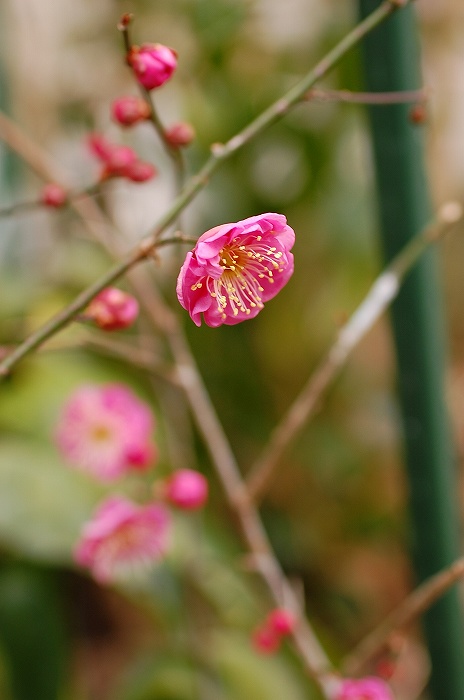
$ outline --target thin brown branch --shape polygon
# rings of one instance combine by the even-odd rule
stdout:
[[[423,89],[408,91],[396,91],[379,93],[369,92],[358,92],[346,90],[312,89],[305,94],[304,100],[309,101],[336,102],[341,102],[374,105],[382,105],[412,103],[423,103],[427,101],[428,97],[428,92],[424,87]]]
[[[437,219],[408,244],[377,279],[360,305],[340,331],[337,338],[325,357],[311,376],[279,424],[272,433],[269,441],[262,454],[252,467],[247,482],[251,498],[259,499],[270,484],[282,456],[302,429],[318,410],[325,392],[344,365],[349,355],[386,309],[398,292],[403,278],[426,248],[443,236],[462,219],[462,208],[458,203],[449,202],[440,209]]]
[[[386,647],[389,639],[393,633],[409,625],[420,616],[453,585],[464,576],[464,557],[454,562],[451,566],[431,577],[417,588],[375,629],[347,656],[342,665],[344,673],[348,675],[358,675],[363,671],[367,663]]]

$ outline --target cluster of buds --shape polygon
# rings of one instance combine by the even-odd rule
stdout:
[[[100,181],[113,177],[124,177],[135,182],[143,182],[152,179],[157,173],[155,167],[150,163],[140,160],[134,150],[127,146],[114,144],[105,139],[101,134],[95,133],[89,137],[89,146],[91,151],[100,161],[103,165],[103,169],[100,177]]]
[[[280,647],[282,639],[292,634],[296,626],[296,618],[291,611],[284,608],[276,608],[270,612],[262,624],[256,628],[252,635],[252,643],[257,651],[264,654],[272,654],[278,651]]]

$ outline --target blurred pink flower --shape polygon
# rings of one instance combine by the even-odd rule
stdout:
[[[112,119],[122,126],[127,127],[131,126],[141,121],[147,120],[150,116],[150,108],[147,102],[141,98],[136,96],[124,96],[114,100],[111,107]]]
[[[200,473],[194,470],[188,469],[179,469],[168,478],[165,485],[165,496],[170,503],[181,509],[188,510],[195,510],[201,508],[207,500],[208,496],[208,483],[205,477]]]
[[[282,638],[266,625],[264,625],[254,630],[251,640],[255,650],[262,654],[268,654],[270,655],[275,653],[279,650]]]
[[[140,47],[133,46],[128,56],[128,63],[132,68],[139,83],[149,90],[159,87],[169,80],[176,69],[177,63],[177,55],[174,50],[161,44],[145,44]]]
[[[83,313],[83,317],[94,322],[99,328],[109,331],[118,330],[126,328],[133,324],[138,315],[139,307],[137,300],[131,295],[115,287],[108,287],[101,291],[90,303]]]
[[[335,695],[335,700],[394,700],[392,692],[386,682],[376,677],[366,677],[359,679],[343,679]]]
[[[120,384],[109,384],[104,386],[92,385],[85,385],[76,390],[70,398],[64,408],[56,430],[57,445],[68,462],[77,468],[87,471],[102,481],[111,481],[130,471],[148,468],[155,461],[156,451],[152,438],[154,422],[151,410],[126,387]]]
[[[90,569],[95,579],[102,583],[107,583],[143,568],[161,558],[167,550],[170,525],[170,517],[168,511],[162,505],[154,504],[140,506],[127,499],[118,496],[108,498],[99,507],[91,520],[84,525],[80,539],[74,551],[74,560],[80,565]]]
[[[223,224],[208,231],[199,238],[193,251],[189,252],[179,274],[177,284],[177,295],[180,303],[188,312],[196,325],[201,326],[201,313],[207,325],[214,327],[224,324],[231,325],[256,316],[263,307],[264,303],[274,297],[282,288],[293,273],[293,256],[290,252],[295,240],[294,231],[287,225],[285,216],[273,213],[268,213],[245,219],[236,223]]]

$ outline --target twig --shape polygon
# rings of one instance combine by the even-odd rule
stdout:
[[[217,144],[212,147],[212,154],[197,174],[191,178],[165,214],[158,222],[151,234],[146,238],[120,262],[111,269],[101,278],[81,293],[74,301],[22,343],[10,356],[0,363],[0,378],[6,376],[20,360],[69,323],[78,312],[82,310],[96,294],[109,284],[113,282],[147,257],[157,244],[160,236],[194,198],[207,184],[212,174],[222,162],[285,114],[293,105],[300,101],[308,90],[323,76],[359,41],[401,6],[408,4],[412,0],[401,0],[401,5],[392,0],[384,0],[379,6],[340,41],[303,79],[240,132],[229,140],[226,144]]]
[[[320,404],[323,394],[343,366],[348,356],[389,305],[398,293],[400,285],[404,277],[427,247],[443,236],[458,222],[462,220],[462,208],[458,203],[450,202],[440,209],[437,220],[414,238],[396,257],[374,283],[363,301],[340,331],[335,342],[299,394],[280,423],[274,430],[265,449],[252,468],[247,481],[250,496],[256,500],[260,498],[269,484],[280,460],[285,451],[311,417],[315,414]]]
[[[428,95],[427,91],[423,89],[408,91],[395,91],[379,93],[369,92],[357,92],[346,90],[313,89],[308,91],[304,97],[306,101],[340,102],[355,103],[373,105],[383,105],[409,103],[422,103],[426,102]]]
[[[389,637],[396,631],[407,626],[421,615],[456,582],[464,576],[464,557],[454,562],[451,566],[434,575],[419,586],[393,611],[388,615],[386,619],[363,640],[356,647],[344,660],[342,666],[345,673],[349,675],[356,675],[362,672],[366,664],[382,650],[388,642]]]

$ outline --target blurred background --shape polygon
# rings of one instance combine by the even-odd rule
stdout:
[[[270,607],[262,586],[246,568],[243,545],[180,392],[160,374],[149,381],[141,370],[85,344],[82,328],[72,326],[35,357],[26,360],[0,390],[0,696],[6,700],[240,700],[298,700],[317,696],[290,647],[271,659],[258,656],[250,647],[250,633]],[[63,180],[78,190],[95,182],[98,170],[85,142],[91,130],[133,147],[160,170],[157,180],[143,184],[112,181],[98,200],[120,234],[114,234],[126,249],[144,235],[173,199],[175,183],[170,163],[148,123],[124,132],[110,121],[110,102],[118,96],[138,93],[124,59],[117,23],[122,12],[134,12],[133,42],[161,42],[179,51],[179,67],[174,79],[155,94],[160,116],[165,123],[191,121],[198,137],[185,153],[189,172],[194,173],[208,156],[211,143],[225,141],[289,88],[355,23],[356,6],[347,0],[100,0],[99,4],[84,0],[4,0],[0,8],[0,106],[43,151]],[[180,251],[166,253],[156,273],[162,293],[182,319],[212,397],[244,473],[259,454],[269,434],[381,268],[368,126],[364,107],[334,103],[303,104],[224,164],[204,191],[182,216],[182,231],[195,237],[214,225],[268,211],[283,212],[296,233],[294,278],[255,320],[234,327],[196,328],[176,303],[175,281],[183,256]],[[330,654],[338,660],[411,589],[412,575],[408,555],[407,497],[402,462],[402,435],[394,388],[395,366],[387,318],[361,342],[315,419],[286,455],[260,510],[279,560],[305,598],[308,613]],[[70,555],[81,526],[103,494],[102,486],[64,466],[51,439],[62,404],[80,383],[124,381],[154,407],[160,456],[156,476],[184,465],[201,470],[211,479],[212,499],[204,515],[177,518],[174,549],[142,587],[116,590],[100,587],[74,569]],[[75,212],[32,212],[0,220],[0,343],[5,346],[18,342],[106,270],[111,263]],[[420,0],[417,5],[422,37],[424,82],[431,93],[424,133],[432,199],[436,206],[464,191],[464,48],[464,8],[458,0]],[[454,235],[442,245],[442,263],[449,336],[448,396],[459,458],[464,452],[464,323],[462,314],[464,238]],[[0,146],[0,206],[36,198],[43,181],[3,142]],[[427,675],[427,659],[418,633],[400,641],[403,654],[395,676],[399,700],[418,697]],[[360,90],[363,83],[359,52],[354,49],[318,87]],[[170,360],[161,338],[156,345],[164,362]],[[131,342],[131,331],[117,337]]]

